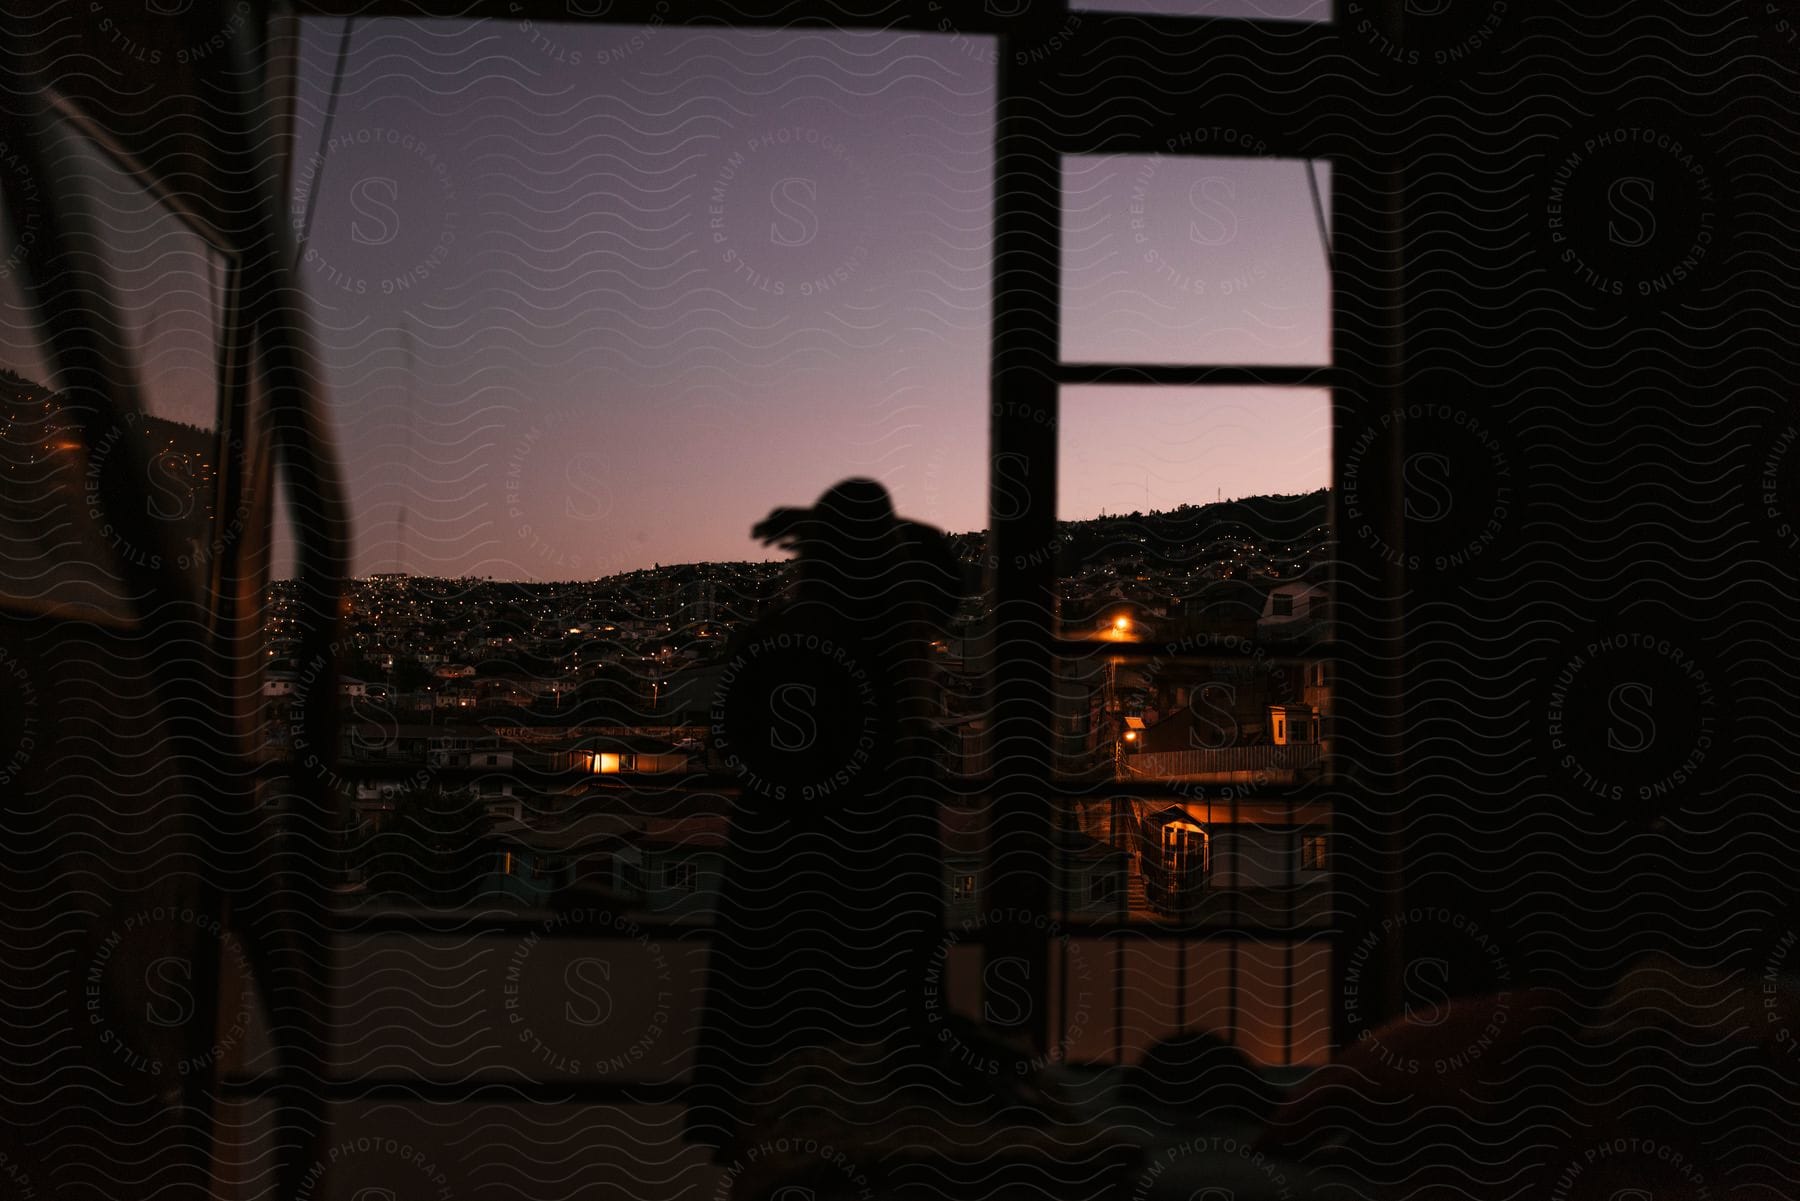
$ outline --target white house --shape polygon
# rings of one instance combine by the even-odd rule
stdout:
[[[1318,622],[1325,619],[1328,596],[1326,587],[1320,583],[1292,582],[1278,585],[1268,593],[1262,613],[1257,622],[1259,636],[1290,632],[1309,622]]]

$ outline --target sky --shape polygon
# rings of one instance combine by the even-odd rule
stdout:
[[[342,21],[307,22],[289,220],[306,244],[302,269],[356,523],[355,570],[534,579],[588,578],[663,562],[772,557],[748,532],[772,506],[805,504],[849,474],[880,478],[903,514],[957,531],[986,525],[994,44],[946,36],[386,20],[356,22],[329,142],[320,139]],[[1196,132],[1244,159],[1069,158],[1064,173],[1063,357],[1072,361],[1307,364],[1326,361],[1329,299],[1320,217],[1329,218],[1329,173],[1317,170],[1324,208],[1315,208],[1303,162],[1270,159],[1226,130]],[[1062,397],[1062,517],[1325,487],[1329,479],[1329,405],[1322,391],[1071,388]],[[212,263],[175,221],[143,213],[117,222],[118,259],[164,275],[125,279],[154,407],[204,418]],[[28,360],[6,296],[1,359]]]

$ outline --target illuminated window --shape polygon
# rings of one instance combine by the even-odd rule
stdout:
[[[592,771],[599,774],[616,774],[622,771],[635,770],[635,757],[631,755],[611,752],[600,752],[591,756]]]
[[[954,878],[952,885],[952,901],[958,901],[974,900],[976,892],[976,877],[972,874],[966,874]]]
[[[1304,871],[1326,871],[1326,835],[1304,835],[1301,840],[1301,866]]]

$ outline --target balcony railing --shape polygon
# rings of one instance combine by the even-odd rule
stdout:
[[[1317,769],[1321,759],[1320,743],[1279,745],[1259,745],[1166,752],[1151,752],[1126,755],[1118,761],[1118,778],[1125,779],[1197,780],[1226,776],[1253,776],[1257,782],[1276,784],[1295,783],[1302,774]]]

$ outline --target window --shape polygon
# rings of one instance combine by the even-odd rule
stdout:
[[[1301,842],[1301,869],[1308,871],[1321,872],[1327,870],[1327,836],[1320,834],[1302,835]]]
[[[1276,617],[1293,617],[1295,608],[1294,595],[1285,593],[1277,593],[1272,598],[1272,615]]]
[[[233,266],[171,194],[69,108],[45,148],[60,183],[92,211],[101,277],[87,282],[109,288],[119,322],[114,349],[135,378],[138,409],[90,444],[78,409],[57,388],[19,255],[41,236],[30,213],[10,214],[0,199],[0,305],[0,467],[13,485],[0,505],[0,599],[30,606],[64,605],[131,621],[135,613],[125,583],[130,567],[167,557],[192,584],[205,588],[222,551],[245,533],[246,518],[218,519],[235,442],[221,439],[220,372],[229,349],[221,303]],[[143,499],[142,526],[104,512],[100,498],[123,473]]]
[[[303,269],[351,503],[366,519],[355,572],[396,570],[539,581],[590,580],[667,564],[765,559],[749,526],[774,506],[807,504],[844,475],[880,476],[908,516],[959,531],[983,526],[988,492],[985,405],[966,402],[987,384],[989,224],[952,217],[990,206],[995,70],[985,38],[807,30],[796,35],[685,24],[684,5],[662,22],[641,27],[524,20],[432,21],[366,16],[350,31],[346,77],[387,70],[390,87],[342,89],[328,140],[322,127],[343,27],[338,19],[305,18],[292,205],[314,209]],[[435,85],[440,72],[482,71],[495,54],[522,67],[492,79],[491,112],[472,119],[468,100]],[[628,144],[595,154],[584,130],[629,107],[637,133]],[[519,298],[507,320],[482,320],[452,334],[441,313],[482,314],[496,286]],[[489,439],[478,461],[446,448],[433,432],[461,423]],[[463,386],[452,363],[462,353],[498,367],[481,398]],[[766,72],[786,52],[856,64],[853,70]],[[581,664],[606,651],[586,616],[560,627],[579,630]],[[967,305],[953,322],[918,321],[947,291]],[[645,332],[637,288],[671,301]],[[907,454],[875,451],[905,411]],[[484,124],[512,112],[517,140],[498,142]],[[660,712],[647,671],[635,681],[646,711]],[[810,452],[796,462],[788,436],[804,428]],[[694,597],[691,618],[732,602]],[[564,6],[572,17],[610,7],[598,1]],[[929,268],[915,250],[925,244],[939,256]]]
[[[964,874],[954,878],[952,885],[951,895],[953,901],[969,901],[975,899],[976,891],[976,876],[972,874]]]
[[[696,885],[695,865],[690,862],[665,863],[663,874],[665,888],[687,893],[694,893]]]
[[[1092,872],[1089,884],[1089,903],[1104,903],[1113,901],[1118,896],[1117,877],[1110,871],[1103,869]]]

